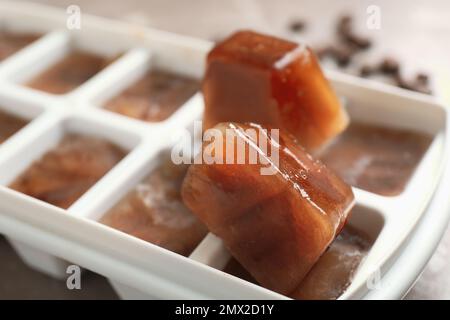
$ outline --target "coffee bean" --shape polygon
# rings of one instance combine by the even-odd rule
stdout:
[[[367,77],[371,75],[376,72],[375,68],[369,65],[363,65],[359,70],[359,72],[360,76],[365,77]]]
[[[343,46],[334,46],[330,45],[317,50],[316,53],[320,59],[324,59],[324,58],[328,57],[334,60],[340,67],[344,67],[348,66],[351,61],[353,55],[353,51],[347,47]]]
[[[337,44],[325,46],[315,51],[320,59],[327,57],[332,58],[341,67],[346,67],[351,63],[355,54],[371,47],[372,43],[371,39],[367,37],[361,36],[355,33],[353,29],[353,17],[347,14],[338,18],[335,28],[337,40]],[[391,57],[385,57],[379,64],[373,65],[367,64],[360,67],[359,72],[360,76],[365,77],[369,77],[375,74],[382,74],[392,79],[397,86],[405,89],[428,94],[432,93],[429,87],[429,76],[424,73],[418,73],[413,81],[408,81],[401,76],[401,65],[399,61]],[[294,21],[291,26],[291,30],[295,31],[298,27],[301,30],[303,26],[296,26]]]
[[[339,18],[336,26],[336,30],[339,36],[345,36],[349,34],[352,30],[353,18],[349,15],[344,15]]]
[[[432,94],[432,90],[427,86],[423,85],[417,83],[417,81],[408,81],[404,79],[399,75],[398,74],[395,78],[397,86],[401,88],[421,93],[426,94]]]
[[[306,26],[307,26],[305,21],[298,19],[296,19],[290,23],[289,28],[292,32],[299,33],[305,30]]]
[[[372,44],[369,38],[360,36],[355,34],[353,30],[353,18],[348,15],[344,15],[338,19],[336,27],[336,31],[338,38],[348,45],[356,47],[354,49],[364,50],[368,49]]]
[[[365,37],[355,36],[357,35],[352,34],[347,37],[347,42],[361,50],[365,50],[371,47],[372,43],[370,39]]]
[[[387,75],[394,75],[398,74],[400,70],[400,66],[398,61],[392,58],[388,58],[390,57],[383,59],[380,64],[379,67],[380,72],[381,72]]]
[[[423,73],[418,73],[416,76],[416,82],[417,82],[423,85],[428,85],[429,81],[429,76],[427,74]]]

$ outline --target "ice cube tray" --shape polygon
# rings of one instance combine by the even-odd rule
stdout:
[[[0,1],[0,27],[13,31],[38,31],[44,33],[40,39],[0,63],[0,106],[7,111],[32,122],[0,146],[0,232],[6,236],[26,263],[36,269],[58,278],[65,278],[67,262],[78,264],[107,277],[122,298],[148,298],[287,299],[285,297],[220,271],[230,258],[219,239],[209,234],[187,258],[107,227],[97,222],[103,215],[158,164],[160,152],[171,147],[180,129],[191,127],[194,120],[201,118],[203,107],[201,94],[197,93],[169,118],[162,122],[150,123],[132,119],[102,109],[102,104],[151,69],[155,67],[201,79],[206,54],[213,45],[209,42],[83,14],[81,30],[67,30],[65,11],[25,2]],[[435,248],[450,214],[448,197],[443,189],[450,176],[446,163],[449,150],[448,115],[444,106],[436,98],[329,71],[327,76],[347,107],[352,119],[398,128],[414,129],[433,135],[433,141],[403,192],[399,196],[386,197],[354,188],[357,205],[371,209],[352,216],[350,224],[367,233],[375,242],[354,276],[352,283],[339,299],[349,299],[378,297],[400,298],[410,286]],[[120,146],[130,153],[121,162],[66,211],[11,190],[5,187],[35,160],[58,143],[64,134],[73,132],[99,136]],[[109,56],[123,52],[121,57],[78,88],[66,95],[53,95],[27,88],[24,83],[75,48]],[[422,254],[411,262],[408,277],[398,277],[402,283],[372,288],[370,284],[374,276],[392,275],[390,270],[416,235],[416,228],[424,229],[423,221],[429,221],[425,228],[433,231]]]

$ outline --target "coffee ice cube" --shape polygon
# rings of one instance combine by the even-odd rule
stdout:
[[[372,192],[386,196],[396,196],[403,192],[415,170],[432,142],[432,137],[428,134],[405,129],[397,129],[359,122],[352,122],[345,131],[330,144],[321,150],[318,155],[322,162],[339,175],[344,181],[353,186]]]
[[[324,76],[313,52],[304,45],[249,31],[240,31],[217,45],[208,55],[207,68],[203,84],[203,91],[205,102],[204,123],[207,129],[220,122],[253,122],[287,130],[298,138],[301,145],[310,150],[318,147],[344,130],[348,123],[347,115],[330,85]]]
[[[5,30],[0,30],[0,61],[4,60],[26,46],[38,39],[42,35],[35,33],[31,33],[13,32]]]
[[[34,89],[54,94],[65,94],[75,89],[90,79],[115,60],[119,56],[105,57],[92,53],[79,50],[75,50],[64,57],[49,68],[31,79],[26,85]]]
[[[111,227],[185,256],[189,255],[207,234],[207,229],[183,203],[181,197],[181,185],[187,170],[187,165],[175,165],[168,158],[135,187],[117,204],[107,212],[100,222]]]
[[[320,162],[315,160],[300,147],[294,137],[281,131],[277,140],[273,130],[266,130],[258,124],[221,123],[213,128],[223,136],[223,147],[211,148],[211,144],[204,142],[201,155],[206,159],[221,159],[223,163],[208,161],[191,165],[183,183],[182,194],[185,203],[213,233],[222,238],[226,246],[232,254],[252,275],[262,286],[284,294],[292,293],[343,227],[354,201],[354,197],[351,188],[330,171]],[[236,163],[239,146],[245,146],[245,164]],[[256,163],[249,163],[253,152],[261,156]],[[274,169],[263,174],[261,167]],[[235,141],[234,145],[229,143],[231,138]]]
[[[290,296],[295,299],[308,300],[331,300],[339,298],[345,291],[351,283],[354,275],[361,262],[367,254],[371,246],[371,241],[367,235],[354,227],[346,226],[329,248],[322,256],[314,266],[302,282]]]
[[[40,159],[36,161],[11,184],[10,188],[38,199],[62,208],[67,209],[111,169],[125,156],[125,152],[120,148],[103,139],[94,137],[74,134],[69,134],[63,138],[58,146],[48,152]]]
[[[111,111],[130,117],[149,122],[163,121],[169,117],[191,97],[199,89],[199,83],[194,79],[182,75],[160,70],[151,70],[135,83],[107,102],[105,108]]]
[[[27,121],[12,115],[11,114],[0,111],[0,144],[7,140],[10,137],[22,128],[27,124]]]
[[[295,291],[288,295],[292,298],[302,300],[333,300],[338,298],[342,295],[352,282],[354,275],[360,264],[367,254],[372,244],[372,242],[366,234],[351,226],[346,225],[327,250],[320,258],[300,284]],[[252,283],[258,284],[254,278],[232,257],[222,271]]]

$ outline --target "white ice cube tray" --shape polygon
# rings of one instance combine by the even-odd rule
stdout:
[[[26,263],[36,269],[58,278],[66,278],[66,260],[106,276],[122,298],[154,298],[285,299],[285,297],[220,271],[231,258],[219,239],[210,233],[188,258],[181,256],[98,223],[99,219],[158,164],[160,152],[170,148],[179,129],[190,127],[195,119],[201,119],[203,107],[201,94],[197,93],[166,121],[150,124],[101,109],[102,104],[155,66],[200,79],[203,75],[206,54],[213,45],[209,42],[83,14],[81,30],[66,30],[66,15],[64,11],[30,3],[2,1],[0,5],[0,28],[16,31],[40,31],[46,35],[0,63],[0,107],[6,111],[31,120],[29,124],[0,146],[0,229]],[[435,225],[431,223],[427,226],[437,230],[420,262],[422,266],[432,252],[450,213],[448,196],[432,197],[442,187],[442,181],[450,179],[450,173],[445,167],[448,150],[448,116],[446,110],[435,98],[329,71],[327,75],[340,97],[345,101],[352,119],[398,128],[408,128],[432,134],[433,142],[401,195],[387,198],[354,187],[357,205],[371,209],[370,213],[352,215],[350,223],[370,236],[375,243],[358,269],[352,283],[340,299],[371,297],[366,281],[378,273],[382,276],[388,271],[414,234],[415,227],[427,216],[436,215]],[[34,161],[57,144],[66,132],[76,132],[102,137],[128,150],[130,154],[66,211],[12,190],[6,187]],[[52,95],[25,87],[23,83],[58,60],[74,47],[109,56],[124,52],[120,58],[75,90],[65,95]],[[408,283],[397,286],[375,287],[378,297],[401,297],[421,270],[415,270]],[[431,202],[434,211],[427,210]]]

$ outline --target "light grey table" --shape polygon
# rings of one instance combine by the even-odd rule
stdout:
[[[90,0],[35,0],[38,2],[63,7],[73,4],[79,5],[83,12],[126,20],[178,33],[209,39],[220,38],[236,29],[251,28],[306,41],[314,46],[330,40],[336,17],[343,13],[352,13],[356,20],[356,26],[359,31],[375,40],[375,46],[370,52],[359,58],[359,63],[366,61],[375,61],[384,55],[398,57],[403,63],[404,71],[407,76],[412,76],[417,71],[426,71],[431,73],[439,87],[449,83],[450,61],[450,1],[444,0],[425,1],[353,0],[315,0],[311,1],[275,0],[229,0],[225,1],[213,0],[130,0],[126,1]],[[102,298],[108,299],[117,297],[104,279],[94,274],[88,274],[82,290],[77,292],[67,290],[64,282],[55,281],[29,269],[21,262],[4,240],[0,238],[0,298],[58,298],[62,299],[83,298],[89,299]],[[436,252],[419,280],[408,295],[406,299],[450,299],[450,228]],[[377,5],[381,10],[381,28],[377,30],[369,30],[366,26],[367,15],[366,10],[369,5]],[[288,23],[294,18],[301,18],[308,22],[307,28],[301,36],[293,35],[287,28]]]

